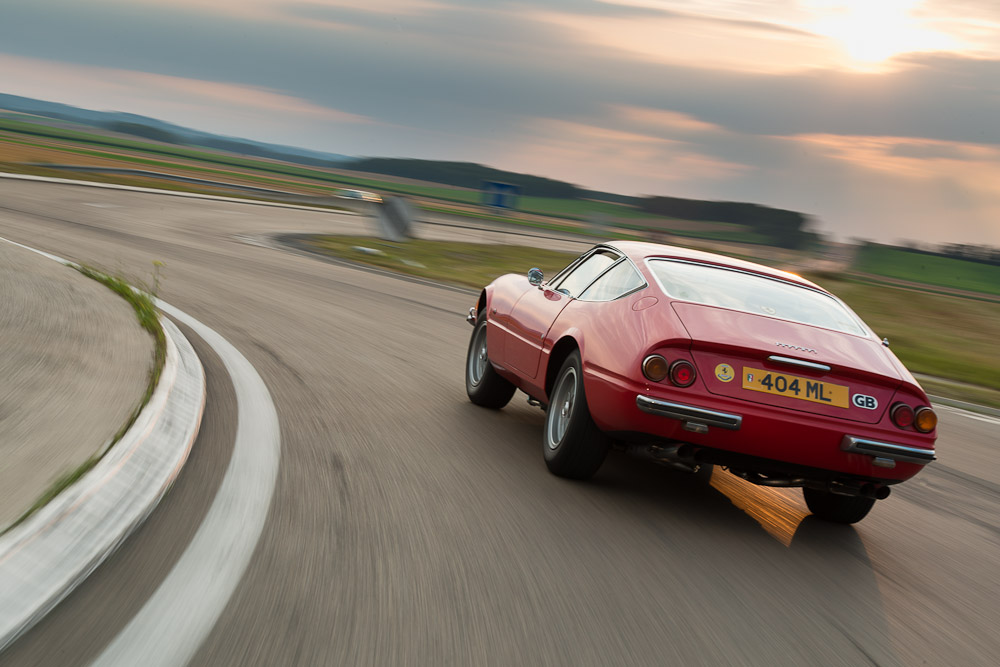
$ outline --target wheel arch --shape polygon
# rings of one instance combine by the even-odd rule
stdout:
[[[545,372],[544,385],[546,398],[550,397],[556,377],[556,376],[568,356],[575,350],[581,350],[580,344],[572,334],[565,334],[555,344],[549,354]]]
[[[476,310],[477,314],[485,311],[487,307],[489,299],[488,288],[484,288],[481,292],[477,303]]]

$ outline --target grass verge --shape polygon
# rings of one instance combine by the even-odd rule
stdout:
[[[974,404],[983,405],[995,408],[1000,408],[1000,390],[991,389],[957,382],[940,378],[922,376],[918,378],[921,385],[928,394],[949,398]]]
[[[893,351],[911,371],[942,379],[929,384],[926,390],[937,395],[1000,407],[1000,304],[973,301],[956,296],[924,293],[917,297],[913,291],[882,285],[873,285],[829,274],[807,276],[845,300],[878,334],[889,338]],[[533,266],[539,266],[550,277],[574,258],[575,254],[517,246],[414,240],[404,243],[391,243],[366,237],[322,236],[306,242],[312,247],[331,256],[445,283],[478,289],[504,273],[524,273]]]
[[[523,246],[437,241],[414,239],[400,244],[361,236],[319,236],[306,241],[308,245],[326,254],[343,259],[449,284],[478,289],[505,273],[526,273],[532,267],[541,268],[547,276],[552,276],[576,257],[576,254],[534,248]]]
[[[20,517],[2,531],[1,535],[11,530],[22,523],[88,472],[100,461],[108,450],[118,442],[135,422],[139,415],[150,399],[158,383],[165,362],[166,350],[166,338],[158,318],[151,294],[155,294],[155,289],[142,284],[142,291],[135,290],[126,279],[120,276],[108,274],[88,266],[80,266],[76,268],[86,276],[103,284],[127,301],[134,309],[140,326],[154,338],[154,362],[149,374],[146,389],[140,402],[128,419],[103,448],[77,467],[65,473],[53,482]],[[154,286],[158,280],[154,272]]]

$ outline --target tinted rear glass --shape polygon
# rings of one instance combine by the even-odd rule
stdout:
[[[670,297],[803,323],[858,335],[868,335],[853,314],[834,298],[808,288],[769,278],[707,265],[666,260],[651,260],[647,263],[663,289]]]

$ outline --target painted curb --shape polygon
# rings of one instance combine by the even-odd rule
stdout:
[[[73,590],[139,526],[160,501],[183,467],[200,427],[206,396],[205,370],[189,341],[171,321],[160,315],[167,343],[166,361],[154,393],[130,429],[92,470],[20,525],[0,538],[0,652],[37,622]]]

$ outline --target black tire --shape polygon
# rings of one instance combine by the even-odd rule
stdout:
[[[581,357],[578,351],[574,351],[564,362],[555,381],[547,410],[543,436],[543,454],[548,470],[558,476],[581,480],[590,478],[598,471],[608,452],[610,443],[608,437],[598,429],[589,412],[583,382]]]
[[[803,494],[807,505],[812,514],[827,521],[845,524],[853,524],[864,518],[872,508],[875,503],[875,499],[858,496],[845,496],[807,487],[803,487]]]
[[[515,386],[497,373],[489,360],[486,345],[486,329],[487,323],[485,311],[480,311],[470,340],[467,358],[465,375],[467,394],[472,403],[486,408],[499,409],[508,404],[516,390]]]

